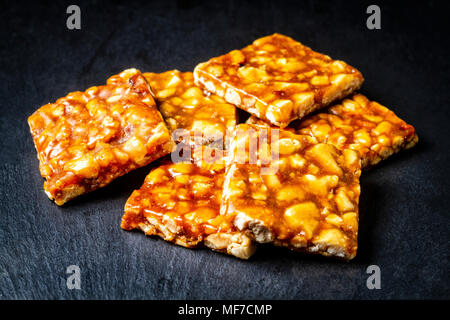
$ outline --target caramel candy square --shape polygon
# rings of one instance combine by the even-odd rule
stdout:
[[[254,242],[242,232],[236,229],[229,217],[220,215],[220,206],[225,168],[224,158],[215,156],[216,150],[205,147],[202,153],[193,152],[190,161],[165,164],[153,170],[146,178],[141,188],[133,192],[125,206],[125,213],[122,219],[122,228],[126,230],[139,229],[148,235],[157,235],[165,240],[185,247],[192,248],[204,245],[214,250],[235,256],[242,259],[248,259],[254,252],[256,248]]]
[[[286,129],[298,134],[305,134],[316,138],[319,142],[332,144],[340,150],[350,149],[358,151],[362,159],[362,167],[366,169],[371,167],[395,153],[413,147],[419,140],[414,128],[401,119],[393,112],[375,101],[371,101],[362,94],[355,94],[340,103],[329,108],[325,112],[316,114],[290,124]],[[250,124],[269,125],[256,117],[251,116],[246,122]]]
[[[314,51],[289,37],[279,34],[275,34],[255,40],[251,45],[239,50],[234,50],[224,55],[211,59],[207,62],[198,64],[194,71],[195,82],[209,91],[223,97],[229,102],[259,118],[279,127],[285,127],[293,120],[302,118],[309,113],[326,106],[334,101],[342,98],[359,89],[363,81],[363,77],[359,71],[342,61],[332,59],[328,56]]]
[[[330,144],[317,143],[311,136],[293,134],[289,131],[254,125],[243,124],[237,127],[236,136],[231,145],[229,162],[224,184],[222,200],[221,214],[232,219],[237,229],[250,235],[258,243],[271,243],[296,250],[348,259],[352,259],[356,254],[357,248],[358,217],[360,162],[357,152],[349,149],[341,151]],[[256,151],[250,151],[255,144],[257,145]],[[266,158],[271,158],[270,165]]]
[[[108,79],[106,85],[92,87],[83,92],[73,92],[53,103],[44,105],[29,117],[28,121],[40,163],[40,171],[45,180],[44,189],[48,196],[60,205],[75,197],[102,187],[108,184],[116,178],[134,169],[142,167],[172,151],[174,143],[161,115],[156,107],[147,82],[137,69],[128,69]]]

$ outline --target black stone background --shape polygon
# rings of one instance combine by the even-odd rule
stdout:
[[[143,1],[81,2],[71,1],[3,1],[0,8],[0,184],[0,299],[292,299],[356,299],[449,298],[449,127],[449,82],[448,7],[445,2],[315,1]],[[73,91],[104,83],[107,77],[131,66],[156,73],[175,68],[185,71],[192,70],[196,64],[209,58],[249,44],[255,39],[276,32],[289,35],[318,51],[343,60],[358,68],[366,78],[361,92],[387,106],[417,129],[421,141],[416,147],[393,157],[363,175],[360,214],[359,253],[350,263],[292,252],[285,249],[263,246],[250,261],[243,261],[204,249],[190,250],[135,232],[126,232],[120,229],[120,220],[127,197],[140,186],[152,165],[126,175],[105,188],[59,207],[49,201],[43,191],[36,155],[26,120],[31,113],[42,105]],[[82,30],[71,31],[66,28],[66,7],[71,4],[79,4],[82,14]],[[381,7],[382,30],[366,29],[366,6],[376,3]],[[73,264],[81,267],[81,290],[67,290],[66,285],[66,267]],[[373,263],[381,267],[381,290],[368,290],[366,268]]]

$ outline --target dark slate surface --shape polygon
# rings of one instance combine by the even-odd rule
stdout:
[[[126,2],[122,1],[81,3],[83,29],[69,32],[66,27],[66,7],[73,2],[32,2],[9,1],[0,7],[0,95],[1,99],[0,180],[0,299],[55,299],[196,299],[215,298],[332,299],[449,298],[449,214],[448,210],[449,174],[449,82],[448,11],[443,3],[432,1],[416,5],[406,2],[390,5],[381,2],[382,29],[373,31],[366,29],[366,9],[370,2],[280,1],[260,1],[243,5],[241,1],[223,2]],[[169,69],[192,70],[197,63],[247,44],[256,38],[275,32],[287,34],[319,51],[344,60],[361,70],[366,79],[362,92],[392,109],[417,128],[420,138],[419,146],[391,158],[373,170],[363,174],[360,213],[359,255],[350,263],[310,256],[270,247],[262,247],[249,262],[204,250],[188,250],[139,233],[122,231],[119,226],[124,204],[132,190],[139,187],[151,167],[143,168],[120,179],[104,189],[80,198],[61,208],[49,201],[43,191],[35,152],[25,119],[38,107],[72,91],[103,83],[107,77],[129,67],[136,67],[144,71],[160,72]],[[372,264],[380,265],[382,290],[367,290],[365,269]],[[67,290],[66,285],[66,267],[73,264],[81,267],[81,290]]]

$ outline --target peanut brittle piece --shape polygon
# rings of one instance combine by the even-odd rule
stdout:
[[[214,160],[214,155],[210,157],[213,161],[203,158],[205,160],[192,160],[200,157],[194,153],[191,162],[168,163],[153,170],[146,178],[144,183],[140,189],[133,192],[126,204],[121,226],[124,230],[139,229],[148,235],[156,235],[166,240],[185,247],[191,248],[204,245],[214,250],[232,255],[242,259],[248,259],[254,252],[256,248],[254,242],[243,233],[236,229],[229,217],[220,215],[220,203],[224,178],[225,164],[222,157]]]
[[[341,150],[350,148],[358,151],[362,159],[362,168],[370,168],[395,153],[413,147],[419,140],[414,128],[398,117],[394,112],[374,101],[370,100],[362,94],[354,94],[351,98],[345,99],[339,104],[332,106],[323,113],[316,114],[299,121],[294,122],[287,128],[298,134],[305,134],[315,137],[319,142],[332,144]],[[248,119],[246,123],[265,124],[253,116]]]
[[[355,94],[351,98],[342,100],[342,103],[335,105],[328,109],[327,113],[322,113],[315,115],[310,118],[298,123],[296,127],[297,134],[308,134],[314,136],[321,142],[326,143],[330,143],[342,150],[348,148],[358,151],[362,159],[362,165],[364,169],[375,165],[393,154],[405,149],[413,147],[418,141],[418,137],[413,126],[408,124],[397,116],[394,112],[374,101],[370,101],[365,95]]]
[[[222,200],[221,214],[232,218],[238,230],[245,232],[258,243],[271,243],[296,250],[349,259],[356,255],[357,247],[358,219],[360,160],[358,153],[350,149],[341,151],[330,144],[316,143],[314,138],[268,127],[244,124],[237,127],[236,136],[231,145],[229,163],[225,179]],[[272,159],[269,167],[266,159],[268,155]],[[258,141],[256,152],[250,152],[255,145]]]
[[[363,78],[360,72],[342,61],[332,59],[328,56],[314,51],[289,37],[279,34],[275,34],[255,40],[251,45],[239,50],[234,50],[224,55],[211,59],[207,62],[199,64],[194,71],[195,82],[211,92],[223,97],[229,102],[261,119],[265,120],[277,126],[285,127],[293,120],[302,118],[309,113],[326,106],[336,100],[344,97],[361,87]]]
[[[198,135],[201,140],[200,143],[207,144],[211,142],[220,140],[224,142],[228,132],[232,132],[236,126],[237,118],[237,114],[235,106],[228,103],[222,98],[214,94],[206,93],[200,88],[194,85],[194,78],[192,72],[181,72],[177,70],[173,70],[162,73],[143,73],[150,85],[153,91],[161,113],[166,121],[170,130],[183,129],[190,131],[192,135]]]
[[[109,184],[114,179],[132,170],[143,166],[171,152],[174,146],[170,133],[156,107],[146,80],[137,69],[129,69],[109,78],[106,85],[92,87],[83,92],[73,92],[53,103],[44,105],[29,117],[28,121],[39,158],[41,175],[45,178],[44,189],[50,199],[54,199],[56,204],[61,205],[71,199]]]

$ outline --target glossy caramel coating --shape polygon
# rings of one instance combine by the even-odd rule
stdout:
[[[135,69],[129,69],[109,78],[106,85],[92,87],[83,92],[73,92],[55,102],[43,106],[29,117],[28,121],[39,158],[41,175],[45,178],[44,189],[48,196],[60,205],[75,197],[107,185],[116,178],[132,170],[143,166],[171,152],[174,146],[169,131],[156,107],[148,85],[141,73]]]
[[[289,37],[278,34],[274,34],[256,40],[250,45],[240,50],[234,50],[224,55],[211,59],[207,62],[199,64],[194,71],[196,83],[202,86],[207,90],[224,98],[230,103],[276,126],[285,127],[293,120],[302,118],[309,113],[326,106],[336,100],[346,96],[359,88],[363,82],[363,78],[359,71],[342,61],[332,59],[328,56],[314,51]]]
[[[255,241],[262,243],[272,243],[296,250],[335,256],[346,259],[351,259],[356,255],[357,245],[360,165],[358,153],[349,149],[341,151],[329,144],[317,143],[314,138],[304,135],[297,135],[285,130],[280,130],[261,126],[244,124],[237,127],[237,134],[231,145],[229,163],[224,185],[221,213],[233,218],[234,224],[239,230],[247,232]],[[273,171],[263,171],[263,162],[250,163],[251,153],[243,156],[236,154],[245,150],[238,145],[249,146],[249,141],[252,137],[258,140],[257,154],[260,159],[269,153],[265,150],[278,151],[278,157],[272,159],[271,167]],[[262,135],[270,138],[261,139]],[[274,139],[274,131],[278,131]]]

